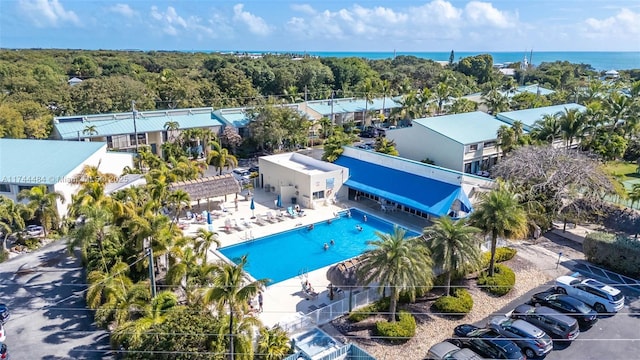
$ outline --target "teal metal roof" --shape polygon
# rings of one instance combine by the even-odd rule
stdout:
[[[246,108],[228,108],[224,109],[220,109],[213,112],[213,116],[221,122],[226,123],[236,128],[241,128],[246,126],[251,121],[246,115]]]
[[[0,139],[0,183],[35,185],[42,184],[52,185],[65,180],[72,170],[78,167],[89,157],[108,145],[104,142],[90,142],[20,139]]]
[[[541,95],[549,95],[555,93],[555,92],[556,91],[545,88],[542,87],[537,84],[532,84],[534,85],[525,85],[517,87],[516,92],[517,93],[531,93]]]
[[[495,140],[497,137],[497,132],[500,126],[505,124],[492,116],[480,111],[466,113],[456,114],[425,118],[413,120],[413,126],[424,126],[463,145],[476,143],[489,140]]]
[[[384,101],[384,109],[400,108],[402,104],[396,102],[393,98],[387,97],[383,100],[383,98],[377,98],[366,105],[364,99],[349,98],[333,99],[333,113],[335,114],[361,112],[366,110],[365,108],[370,111],[383,109],[383,103]],[[316,100],[307,102],[308,107],[322,115],[330,115],[332,112],[331,99],[327,99],[323,100]]]
[[[128,134],[134,134],[133,112],[121,113],[71,116],[54,118],[54,128],[61,139],[76,139],[80,137],[98,137]],[[199,128],[219,126],[224,124],[212,115],[213,108],[195,108],[191,109],[180,109],[157,111],[137,111],[136,120],[137,133],[143,133],[164,131],[166,122],[173,121],[178,123],[180,129]],[[91,136],[82,133],[89,126],[94,126],[98,133]]]
[[[515,111],[498,113],[496,116],[497,119],[512,125],[515,121],[519,121],[523,123],[523,130],[530,131],[535,122],[542,119],[544,115],[552,115],[563,112],[567,109],[577,109],[582,112],[586,111],[586,107],[575,103],[571,103],[567,104],[557,105]]]

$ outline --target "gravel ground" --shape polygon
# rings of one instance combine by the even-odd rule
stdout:
[[[353,342],[379,360],[394,360],[398,359],[411,360],[422,360],[431,346],[452,336],[454,327],[464,323],[474,323],[486,318],[488,314],[493,314],[513,300],[531,290],[544,284],[553,278],[549,275],[543,272],[533,263],[518,255],[513,259],[504,264],[513,269],[516,275],[516,283],[511,292],[502,297],[494,297],[480,290],[473,279],[468,281],[469,291],[475,301],[472,311],[460,320],[431,313],[430,307],[434,301],[426,301],[412,304],[410,309],[416,317],[418,324],[415,337],[403,344],[394,345],[371,338],[371,329],[374,322],[383,318],[373,317],[357,324],[348,324],[344,317],[334,321],[333,325],[342,332],[342,340]]]

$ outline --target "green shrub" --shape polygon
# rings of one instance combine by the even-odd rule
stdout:
[[[36,238],[29,237],[29,238],[20,237],[19,239],[18,237],[17,243],[26,247],[31,250],[33,250],[37,249],[40,245],[41,244],[40,239]]]
[[[352,322],[359,322],[364,320],[371,316],[384,311],[388,310],[390,304],[390,300],[388,296],[384,298],[380,299],[375,302],[353,311],[349,314],[348,319]]]
[[[495,259],[496,263],[507,261],[513,258],[517,254],[517,250],[507,247],[500,247],[496,248]],[[488,267],[490,263],[491,254],[490,251],[483,253],[482,257],[482,263],[484,268]]]
[[[408,291],[402,291],[399,295],[399,303],[404,304],[415,302],[412,300],[411,293]],[[428,287],[422,286],[424,287],[419,287],[415,288],[415,297],[422,297],[426,295],[432,288],[433,287]]]
[[[395,322],[381,321],[376,323],[376,334],[386,338],[392,342],[405,342],[412,338],[415,334],[416,326],[416,321],[412,314],[405,311],[400,311],[398,315],[399,320]]]
[[[9,259],[9,252],[4,250],[0,249],[0,262],[3,262]]]
[[[594,263],[632,277],[640,277],[640,241],[607,233],[594,232],[587,235],[583,243],[583,251],[587,260]]]
[[[443,313],[458,315],[468,314],[471,310],[473,306],[473,300],[471,296],[466,289],[456,289],[451,296],[443,296],[439,298],[434,302],[433,306],[436,311]]]
[[[502,296],[510,292],[515,284],[515,273],[511,269],[504,265],[500,264],[495,264],[495,272],[493,277],[489,276],[488,275],[487,271],[483,271],[480,275],[478,281],[478,285],[484,290],[490,293],[498,296]]]

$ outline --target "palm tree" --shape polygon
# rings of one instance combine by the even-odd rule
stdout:
[[[361,284],[378,283],[380,292],[384,293],[385,287],[391,287],[389,314],[389,322],[396,322],[396,310],[400,292],[405,291],[414,299],[418,288],[428,287],[432,286],[432,261],[426,244],[420,237],[406,238],[406,230],[395,226],[393,234],[376,233],[379,239],[367,242],[372,248],[361,255],[357,276]]]
[[[631,201],[631,207],[633,208],[635,203],[640,203],[640,184],[634,184],[632,188],[628,193],[629,198]]]
[[[285,358],[291,351],[290,341],[287,333],[280,326],[276,326],[272,328],[261,327],[257,347],[258,359],[267,360],[279,360]]]
[[[212,245],[215,244],[217,248],[221,246],[221,242],[217,238],[217,233],[208,230],[203,228],[199,228],[197,232],[195,237],[193,238],[194,242],[194,248],[198,257],[202,258],[204,263],[207,263],[207,255]]]
[[[81,213],[86,217],[84,223],[73,230],[69,239],[67,247],[70,254],[76,247],[80,247],[83,264],[87,262],[87,249],[95,242],[100,250],[103,248],[103,243],[107,235],[108,227],[111,223],[112,219],[112,213],[108,211],[105,207],[99,206],[93,206],[83,209],[85,210]]]
[[[440,82],[436,87],[434,92],[434,96],[437,104],[438,114],[442,114],[444,109],[444,105],[449,99],[453,94],[453,89],[445,82]]]
[[[4,233],[3,242],[3,251],[7,252],[7,241],[10,235],[25,229],[25,223],[24,219],[31,216],[31,210],[23,204],[14,202],[6,196],[0,195],[0,232]]]
[[[365,108],[363,112],[363,121],[362,125],[364,126],[371,125],[367,122],[368,106],[369,104],[373,104],[373,100],[374,94],[373,95],[374,87],[373,83],[370,78],[366,78],[360,87],[361,98],[365,100]]]
[[[492,90],[486,95],[482,97],[484,103],[487,107],[490,114],[496,114],[505,111],[509,110],[510,106],[509,107],[510,100],[508,97],[496,90]]]
[[[178,303],[177,297],[174,293],[167,291],[163,291],[153,298],[149,304],[142,309],[142,316],[134,320],[127,321],[116,328],[111,335],[112,343],[119,344],[127,343],[128,346],[139,346],[141,341],[142,335],[153,326],[164,323],[169,312],[176,310]]]
[[[432,226],[424,229],[423,234],[435,265],[441,269],[447,275],[446,282],[445,295],[450,295],[450,286],[452,273],[457,270],[468,267],[475,268],[479,267],[481,258],[481,253],[479,244],[474,235],[482,230],[467,225],[465,218],[454,222],[450,217],[445,216],[436,220]]]
[[[96,270],[90,272],[87,276],[87,280],[89,284],[87,291],[86,298],[87,306],[92,309],[97,309],[106,302],[108,302],[110,297],[114,296],[115,293],[120,292],[124,293],[131,287],[132,283],[130,279],[127,276],[129,268],[128,264],[121,262],[117,262],[110,268],[104,271]]]
[[[98,131],[96,125],[86,125],[82,132],[84,136],[85,135],[92,136],[98,134]]]
[[[28,200],[28,207],[34,210],[34,215],[43,227],[45,238],[47,235],[47,229],[54,224],[58,220],[57,201],[64,203],[65,199],[62,193],[55,191],[49,192],[47,185],[42,184],[29,189],[25,189],[20,192],[17,197],[19,201],[26,199]]]
[[[497,132],[497,142],[499,147],[502,151],[502,156],[505,156],[515,148],[516,144],[515,137],[515,133],[512,127],[505,125],[501,125]]]
[[[557,115],[544,114],[541,120],[536,121],[533,125],[531,133],[532,137],[535,139],[546,143],[553,144],[554,141],[562,136],[560,122]]]
[[[578,109],[569,109],[565,108],[564,111],[559,113],[558,118],[562,133],[562,137],[564,138],[567,149],[571,148],[575,139],[581,140],[584,136],[586,129],[583,113]]]
[[[375,146],[375,151],[377,152],[386,154],[394,156],[398,156],[400,154],[399,153],[395,147],[395,142],[392,140],[390,140],[385,137],[379,137],[376,139]]]
[[[499,182],[497,188],[487,193],[479,193],[480,200],[470,218],[472,225],[479,228],[486,234],[491,234],[491,253],[489,269],[489,276],[494,276],[495,255],[498,237],[506,238],[510,239],[521,238],[526,235],[528,223],[526,213],[519,201],[519,196],[511,190],[507,184]]]
[[[238,164],[238,160],[234,155],[230,154],[228,150],[224,148],[218,148],[211,151],[207,159],[207,163],[212,165],[218,170],[220,175],[222,174],[222,171],[225,167],[230,168],[236,167]]]
[[[181,189],[177,189],[170,193],[168,197],[169,204],[172,204],[175,209],[174,219],[177,223],[181,212],[185,207],[189,209],[191,201],[189,194],[185,191]]]
[[[242,314],[246,312],[248,301],[257,295],[257,293],[270,281],[267,279],[263,279],[250,282],[245,274],[244,269],[247,262],[247,255],[242,257],[237,265],[226,263],[222,263],[214,272],[212,280],[212,287],[205,292],[204,299],[205,304],[214,303],[218,305],[220,310],[227,308],[229,315],[229,323],[230,349],[231,359],[235,359],[234,344],[234,329],[233,322],[236,314]]]

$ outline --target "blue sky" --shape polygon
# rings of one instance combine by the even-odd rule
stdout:
[[[436,0],[424,1],[389,0],[385,1],[369,0],[360,1],[340,0],[306,1],[270,0],[230,1],[222,0],[121,0],[111,1],[89,0],[0,0],[0,48],[58,48],[97,49],[279,51],[425,51],[525,51],[530,48],[539,51],[640,51],[640,0],[521,0],[475,1]]]

